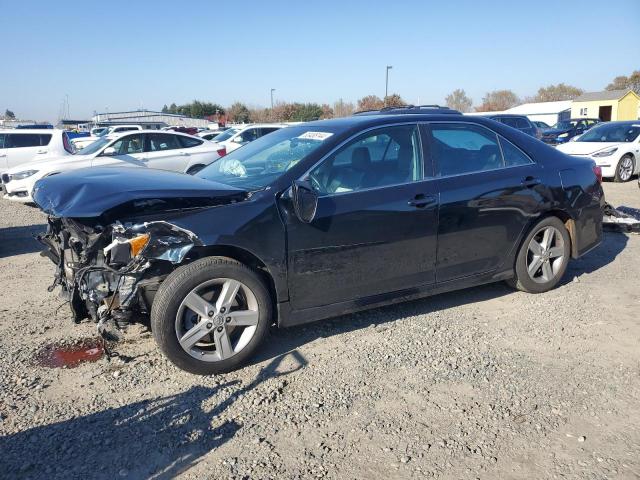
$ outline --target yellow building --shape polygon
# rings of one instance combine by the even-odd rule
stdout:
[[[640,118],[640,96],[631,90],[613,90],[609,91],[585,93],[574,100],[571,107],[571,118],[598,118],[603,121],[630,120],[635,120]]]

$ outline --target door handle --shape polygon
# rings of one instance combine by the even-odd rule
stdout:
[[[180,155],[183,156],[189,156],[191,155],[187,152],[180,152]]]
[[[433,195],[417,194],[414,198],[408,201],[408,205],[418,208],[423,208],[435,204],[437,201],[435,196]]]
[[[42,149],[37,151],[36,150],[36,154],[43,154],[47,153],[47,150],[46,149]]]
[[[528,176],[524,178],[523,178],[521,182],[522,185],[528,188],[533,187],[540,184],[541,180],[532,176]]]

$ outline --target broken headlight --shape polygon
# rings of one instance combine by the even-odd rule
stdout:
[[[174,263],[180,263],[193,246],[200,243],[199,239],[190,231],[164,221],[157,221],[133,225],[127,228],[117,225],[113,230],[113,242],[103,249],[105,255],[110,254],[110,264],[126,264],[139,257],[147,259],[165,260]]]

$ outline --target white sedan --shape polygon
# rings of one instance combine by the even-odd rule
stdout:
[[[558,150],[570,155],[590,157],[601,167],[603,177],[612,178],[617,182],[628,182],[634,174],[640,173],[640,121],[616,121],[598,124],[574,140],[558,146]]]
[[[44,177],[75,169],[102,166],[120,166],[153,168],[193,174],[226,154],[224,148],[214,143],[192,136],[176,132],[151,130],[130,132],[103,137],[86,147],[78,154],[22,164],[5,172],[2,177],[5,199],[26,203],[33,202],[31,195],[35,182]]]

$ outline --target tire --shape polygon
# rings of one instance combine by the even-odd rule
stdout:
[[[154,338],[164,355],[179,368],[193,374],[204,375],[226,373],[241,367],[250,359],[267,336],[272,320],[272,302],[267,288],[258,273],[238,261],[225,257],[207,257],[181,267],[172,272],[160,286],[151,308],[151,326]]]
[[[530,231],[522,243],[518,252],[515,263],[515,277],[506,282],[510,285],[519,290],[530,293],[542,293],[550,290],[557,286],[565,272],[570,258],[571,242],[569,234],[563,222],[556,217],[546,217],[537,223]],[[554,232],[549,246],[544,242],[546,230]],[[539,251],[539,255],[534,255],[534,250]],[[533,275],[529,273],[529,269],[533,269]],[[532,243],[535,239],[537,247]],[[536,250],[539,246],[541,250]]]
[[[630,181],[632,177],[635,170],[635,164],[634,160],[632,156],[627,154],[622,157],[621,158],[616,166],[616,170],[614,180],[616,182],[625,182]]]
[[[198,163],[197,165],[190,166],[185,173],[190,175],[194,175],[200,171],[206,166]]]

